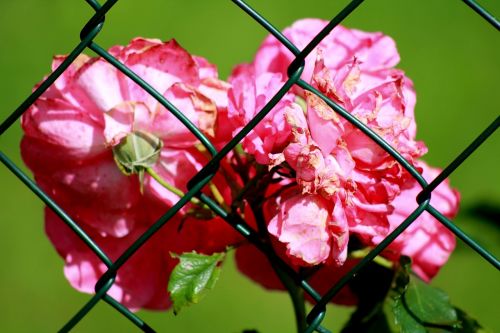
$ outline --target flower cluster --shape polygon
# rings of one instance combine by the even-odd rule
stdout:
[[[356,247],[369,248],[378,244],[416,208],[415,198],[420,188],[415,179],[383,149],[337,113],[319,96],[296,86],[286,94],[261,122],[246,136],[239,147],[221,162],[221,170],[203,191],[224,207],[244,217],[255,228],[266,226],[269,238],[276,252],[294,268],[322,265],[310,282],[320,291],[325,290],[358,261],[349,255]],[[56,200],[109,256],[114,260],[187,191],[186,184],[209,160],[205,149],[193,134],[165,107],[117,69],[102,59],[80,56],[23,116],[22,156],[40,186]],[[125,47],[117,46],[110,49],[111,54],[141,77],[173,104],[218,147],[223,146],[265,106],[287,79],[286,70],[295,56],[270,35],[260,47],[252,63],[237,65],[227,82],[218,79],[216,68],[205,59],[191,55],[173,40],[168,42],[137,38]],[[439,172],[419,159],[427,150],[423,143],[416,140],[415,95],[412,82],[397,68],[399,56],[392,39],[380,33],[368,33],[339,26],[332,31],[306,59],[302,79],[365,124],[393,147],[429,181]],[[266,258],[197,199],[193,199],[120,269],[110,294],[129,308],[166,309],[170,303],[165,284],[177,261],[169,254],[195,251],[208,254],[234,246],[239,270],[268,289],[283,289]],[[424,212],[382,255],[395,262],[402,254],[413,258],[413,270],[425,280],[430,280],[447,260],[454,247],[454,236],[432,217]],[[47,234],[66,263],[65,273],[72,286],[83,292],[93,292],[96,281],[107,268],[48,208],[45,217]],[[284,30],[285,37],[302,49],[327,23],[317,19],[304,19]],[[458,210],[458,195],[445,181],[433,193],[431,204],[447,216],[452,218]],[[345,304],[355,303],[355,296],[346,288],[334,301]],[[60,55],[54,59],[54,68],[65,59]],[[250,192],[244,185],[252,181],[255,188]]]

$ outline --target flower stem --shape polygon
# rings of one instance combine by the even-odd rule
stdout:
[[[297,332],[300,333],[304,332],[307,328],[306,313],[305,305],[304,290],[289,276],[285,273],[278,267],[273,267],[273,268],[281,281],[287,289],[289,294],[292,301],[296,322]]]
[[[174,194],[175,194],[180,198],[184,196],[184,192],[181,190],[172,185],[167,182],[155,171],[151,168],[147,168],[146,171],[147,173],[161,185],[168,190]],[[201,203],[199,199],[193,197],[190,201],[194,204],[198,205],[203,207],[204,205],[205,204]]]
[[[376,256],[373,260],[373,261],[381,266],[389,269],[393,269],[395,267],[394,266],[393,262],[380,256]],[[372,248],[367,247],[367,248],[357,250],[353,251],[350,253],[350,257],[357,259],[361,259],[368,255]]]
[[[222,195],[214,183],[210,181],[208,186],[211,191],[213,195],[215,200],[227,211],[229,210],[229,208],[225,202],[225,201]]]

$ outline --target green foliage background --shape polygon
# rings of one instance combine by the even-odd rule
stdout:
[[[368,0],[344,22],[347,26],[370,31],[382,31],[396,40],[402,59],[400,66],[414,80],[418,98],[416,114],[420,137],[430,148],[426,160],[434,166],[444,167],[483,129],[499,114],[500,35],[459,0],[378,0]],[[0,167],[0,332],[55,332],[90,298],[73,290],[65,280],[62,271],[63,263],[45,237],[43,229],[42,204],[5,167]],[[225,79],[235,64],[250,61],[267,32],[229,1],[215,0],[205,1],[121,0],[107,16],[104,28],[96,41],[104,47],[127,43],[135,36],[154,37],[165,39],[176,38],[188,51],[205,57],[219,66],[221,77]],[[80,29],[93,13],[83,0],[0,0],[0,120],[5,119],[24,99],[39,80],[50,71],[51,56],[68,53],[77,43]],[[261,332],[294,332],[293,310],[286,294],[266,291],[237,273],[232,262],[228,259],[217,287],[201,304],[185,310],[176,318],[172,313],[140,312],[140,316],[160,332],[240,332],[244,329],[257,329]],[[462,194],[462,211],[455,221],[498,257],[500,253],[499,225],[470,214],[473,207],[486,203],[497,209],[500,205],[500,180],[499,165],[500,137],[497,133],[450,178],[452,183]],[[448,291],[453,303],[470,312],[493,331],[500,331],[500,320],[498,316],[500,288],[498,272],[459,241],[457,249],[434,283]],[[348,1],[319,0],[301,1],[275,0],[271,1],[248,1],[278,28],[284,28],[297,19],[305,17],[332,18]],[[135,327],[105,304],[100,304],[76,327],[75,332],[136,332]],[[19,164],[20,127],[18,122],[0,138],[0,148]],[[336,332],[351,310],[332,306],[328,310],[325,325]],[[481,0],[485,7],[500,17],[500,0]]]

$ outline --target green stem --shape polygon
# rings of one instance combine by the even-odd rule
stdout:
[[[290,277],[285,273],[278,267],[273,267],[274,271],[275,271],[279,278],[286,288],[289,294],[292,301],[296,321],[297,331],[299,333],[305,332],[307,328],[306,313],[305,305],[304,290]]]
[[[291,291],[289,288],[290,297],[291,295],[296,320],[297,330],[300,333],[305,332],[307,328],[306,313],[305,305],[304,290],[300,287],[295,284],[294,283],[294,287]]]
[[[210,181],[208,185],[210,190],[211,190],[212,194],[219,205],[227,211],[229,210],[229,208],[225,202],[225,201],[221,193],[213,182]]]
[[[373,261],[381,266],[389,269],[393,269],[395,267],[394,266],[393,262],[381,256],[376,256],[373,260]],[[357,259],[361,259],[368,255],[372,248],[366,248],[362,249],[356,250],[350,253],[350,257]]]
[[[147,173],[161,185],[168,190],[179,197],[180,198],[184,196],[185,194],[183,191],[170,184],[163,179],[158,173],[151,168],[147,168],[146,171]],[[198,205],[203,207],[205,205],[198,199],[193,197],[190,201],[194,204]]]

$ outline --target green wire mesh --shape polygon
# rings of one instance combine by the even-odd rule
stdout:
[[[65,222],[108,268],[95,285],[95,294],[59,331],[68,332],[102,300],[110,305],[127,318],[143,332],[155,332],[150,326],[106,293],[114,283],[117,272],[134,254],[186,204],[194,197],[198,198],[263,252],[273,264],[278,267],[309,294],[315,302],[307,317],[308,326],[305,332],[330,332],[320,325],[326,314],[326,305],[354,276],[377,256],[421,214],[426,210],[499,271],[500,261],[429,204],[433,190],[468,158],[500,126],[500,115],[458,156],[431,182],[427,183],[414,167],[391,146],[355,117],[300,78],[306,57],[335,27],[361,4],[365,0],[353,0],[331,20],[327,26],[301,51],[283,35],[268,21],[242,0],[231,0],[267,30],[296,56],[288,68],[288,79],[277,93],[253,119],[226,145],[218,152],[209,139],[174,106],[146,82],[93,41],[103,27],[105,15],[119,0],[109,0],[101,6],[96,0],[85,0],[96,12],[80,32],[81,41],[61,64],[0,126],[1,136],[54,82],[85,49],[89,48],[126,75],[151,95],[181,121],[200,141],[212,157],[199,173],[188,182],[188,192],[113,262],[109,258],[69,215],[68,215],[0,150],[0,161]],[[215,175],[218,171],[220,162],[268,113],[294,85],[298,86],[315,94],[327,103],[330,107],[373,140],[388,153],[418,181],[423,189],[416,198],[418,206],[399,226],[323,295],[312,288],[307,281],[310,276],[303,276],[292,269],[277,255],[269,244],[263,241],[251,227],[240,217],[226,211],[201,191]],[[471,8],[481,16],[496,29],[500,31],[500,22],[473,0],[462,0]]]

